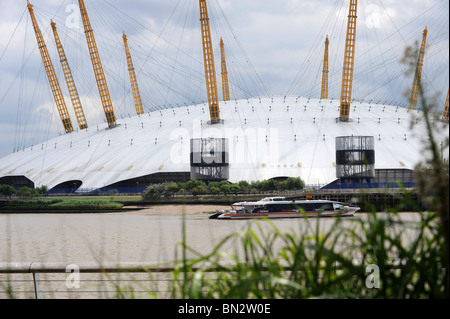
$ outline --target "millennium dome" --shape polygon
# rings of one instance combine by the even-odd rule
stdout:
[[[398,182],[413,183],[413,168],[422,160],[427,136],[426,126],[420,111],[413,112],[400,107],[355,102],[350,122],[339,122],[339,101],[309,99],[293,97],[262,98],[220,102],[222,124],[208,125],[208,106],[204,104],[165,110],[136,116],[118,121],[118,126],[112,129],[107,126],[84,130],[67,134],[23,150],[1,159],[0,174],[3,179],[29,180],[36,186],[46,185],[50,189],[56,188],[91,191],[97,189],[130,189],[164,181],[185,181],[190,179],[193,170],[192,141],[200,140],[205,142],[200,151],[208,156],[213,153],[214,159],[207,163],[215,167],[226,166],[226,170],[218,173],[210,170],[197,177],[205,179],[226,179],[232,182],[265,180],[274,178],[301,177],[307,185],[318,185],[323,186],[338,182],[337,141],[339,137],[347,138],[353,151],[362,145],[352,146],[360,137],[370,137],[369,148],[363,147],[359,151],[374,151],[373,163],[374,171],[367,176],[380,183]],[[443,143],[448,137],[448,130],[444,130],[436,139]],[[210,141],[228,141],[218,146]],[[198,164],[207,161],[203,154]]]
[[[417,105],[428,30],[424,31],[409,107],[380,103],[381,99],[354,99],[352,94],[357,7],[352,0],[349,10],[341,96],[341,100],[328,97],[328,36],[323,64],[321,99],[291,95],[258,96],[250,98],[230,98],[224,50],[221,56],[223,96],[219,98],[212,48],[208,12],[205,0],[200,0],[202,36],[207,102],[153,110],[144,110],[138,87],[138,83],[125,33],[123,37],[137,115],[115,117],[99,54],[84,2],[79,0],[86,38],[106,121],[97,125],[87,126],[78,98],[73,78],[53,21],[52,26],[66,80],[79,124],[79,130],[70,120],[55,73],[31,4],[28,8],[45,68],[65,131],[58,136],[16,151],[0,160],[0,184],[35,187],[46,186],[53,192],[85,193],[97,190],[141,191],[150,184],[166,182],[183,182],[192,179],[235,182],[300,177],[309,187],[326,188],[393,187],[398,183],[414,187],[414,167],[428,157],[429,130],[424,112]],[[436,141],[444,158],[448,159],[448,94],[444,114],[431,119]]]

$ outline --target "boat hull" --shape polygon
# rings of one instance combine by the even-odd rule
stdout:
[[[324,200],[288,201],[283,197],[268,197],[256,202],[244,202],[234,203],[231,210],[222,210],[210,216],[210,219],[234,219],[238,220],[247,219],[281,219],[304,218],[346,217],[352,217],[360,208],[353,204],[345,204],[338,202]]]
[[[285,212],[275,213],[251,213],[247,214],[237,213],[229,213],[225,212],[221,213],[217,213],[209,217],[211,219],[236,220],[259,219],[282,219],[305,218],[320,218],[343,217],[354,217],[354,212],[331,212],[309,213],[294,212],[290,213]]]

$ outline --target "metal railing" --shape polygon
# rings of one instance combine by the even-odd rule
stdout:
[[[170,298],[173,267],[156,267],[146,263],[79,263],[75,264],[57,263],[22,262],[14,263],[0,263],[0,298],[33,298],[38,299],[51,298],[55,299],[78,298],[100,298],[131,297]]]
[[[63,299],[89,299],[136,298],[169,299],[173,297],[174,272],[181,270],[171,266],[164,267],[151,265],[147,263],[81,263],[75,264],[28,262],[6,263],[0,262],[0,299],[8,298]],[[223,268],[189,268],[188,277],[199,270],[212,276],[225,269]],[[395,271],[401,268],[407,261],[396,259],[384,266],[390,271]],[[359,259],[353,259],[353,264],[366,267],[366,274],[368,267],[379,267]],[[336,273],[344,270],[343,265],[336,261],[333,268]],[[290,266],[283,269],[288,273],[294,271]],[[261,272],[271,271],[267,268],[260,269]],[[10,278],[14,276],[22,276],[29,278]],[[93,278],[96,274],[100,278]],[[177,280],[184,280],[180,276]],[[226,271],[235,271],[230,268]],[[53,275],[60,277],[51,277]]]

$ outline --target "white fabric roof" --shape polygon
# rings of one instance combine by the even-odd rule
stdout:
[[[420,111],[410,111],[394,106],[354,102],[351,107],[350,122],[344,123],[336,120],[339,116],[339,101],[310,99],[293,97],[274,97],[224,102],[220,102],[222,124],[208,125],[209,109],[206,104],[163,110],[118,120],[118,127],[109,130],[106,126],[66,134],[0,159],[0,177],[24,175],[38,186],[46,185],[50,189],[61,183],[72,180],[81,180],[83,189],[97,189],[121,181],[161,172],[190,172],[190,138],[228,137],[230,148],[230,181],[235,182],[242,180],[254,181],[284,176],[300,177],[308,184],[326,184],[336,180],[335,155],[335,137],[340,136],[375,136],[376,169],[399,168],[413,169],[418,162],[424,159],[423,141],[428,139]],[[449,138],[448,125],[436,121],[435,126],[447,126],[437,136],[438,144]],[[412,129],[410,124],[418,118],[417,124]],[[444,152],[448,158],[448,147]]]

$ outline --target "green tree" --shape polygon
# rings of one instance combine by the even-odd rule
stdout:
[[[220,189],[220,183],[216,181],[211,181],[213,182],[209,182],[208,184],[208,188],[211,192],[211,189],[215,188]]]
[[[241,191],[241,190],[238,184],[232,184],[229,187],[230,194],[231,193],[235,194],[235,195]]]
[[[206,192],[206,188],[204,188],[200,186],[201,187],[193,187],[195,188],[191,189],[191,193],[193,196],[197,196],[205,193]]]
[[[9,185],[0,185],[0,194],[4,195],[6,199],[6,197],[12,198],[12,195],[16,194],[16,189],[13,187]]]
[[[178,193],[179,191],[181,194],[181,190],[184,190],[184,192],[187,188],[187,182],[178,182],[177,185],[179,189]]]
[[[209,190],[212,194],[216,195],[220,193],[220,188],[218,187],[213,187],[209,186]]]
[[[292,178],[293,177],[286,179],[286,189],[289,190],[299,190],[304,188],[305,187],[305,183],[304,182],[300,177]]]
[[[106,193],[107,196],[111,196],[118,195],[120,192],[116,189],[111,189],[113,190],[108,190]]]
[[[44,195],[48,193],[48,191],[49,191],[47,186],[45,185],[41,185],[43,186],[39,187],[39,193],[42,195]]]
[[[220,187],[220,192],[224,193],[226,195],[230,193],[230,185],[228,184],[222,184]]]
[[[238,184],[240,188],[240,190],[244,193],[248,193],[250,189],[250,184],[246,181],[240,181]]]
[[[231,184],[229,181],[225,180],[221,181],[219,183],[220,186],[226,185],[230,186]]]
[[[200,189],[206,189],[206,185],[203,181],[199,181],[199,180],[194,179],[189,181],[186,184],[186,189],[191,191],[195,188]]]
[[[272,191],[276,189],[276,183],[275,181],[271,179],[272,180],[264,180],[261,184],[261,190],[264,191]]]
[[[254,191],[262,191],[262,182],[260,181],[253,181],[250,186],[253,194],[254,193],[256,192]]]
[[[30,198],[35,196],[35,192],[34,189],[24,186],[26,187],[21,187],[18,192],[19,195],[23,197],[27,197]]]
[[[282,191],[289,190],[288,184],[286,179],[285,181],[280,181],[276,183],[277,189],[278,190]]]
[[[178,192],[180,189],[179,185],[176,183],[170,183],[168,186],[168,190],[171,196],[172,195],[178,193]]]

